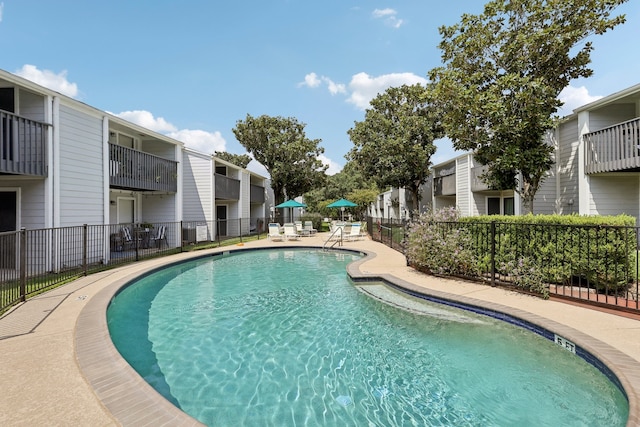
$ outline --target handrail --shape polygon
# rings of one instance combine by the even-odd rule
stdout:
[[[335,234],[339,231],[340,231],[340,236],[339,240],[334,241],[330,248],[334,247],[336,243],[339,243],[341,247],[343,244],[343,228],[345,227],[337,227],[331,234],[328,238],[323,245],[323,251],[327,251],[327,245],[332,239]]]

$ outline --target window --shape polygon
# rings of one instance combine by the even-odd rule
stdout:
[[[487,215],[515,215],[515,204],[514,197],[487,197]]]

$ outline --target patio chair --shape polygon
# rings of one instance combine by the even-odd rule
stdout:
[[[301,236],[296,230],[296,228],[295,224],[291,223],[285,223],[284,226],[284,235],[287,240],[299,240]]]
[[[160,226],[159,226],[155,235],[151,237],[150,238],[151,242],[153,242],[153,246],[154,246],[160,249],[163,243],[163,241],[167,248],[169,247],[166,234],[166,226],[162,225]]]
[[[313,224],[312,221],[305,221],[304,224],[304,230],[310,234],[308,235],[314,235],[317,231],[317,230],[313,228]]]
[[[361,230],[362,226],[361,223],[352,223],[351,226],[349,233],[345,233],[345,239],[350,241],[359,240],[364,237],[364,235]]]
[[[268,226],[269,231],[268,235],[268,239],[274,241],[284,241],[284,235],[280,233],[280,227],[278,223],[269,223]]]
[[[122,243],[122,250],[129,250],[136,246],[135,245],[136,241],[133,239],[131,231],[128,227],[122,227],[121,229]]]
[[[302,221],[298,221],[300,220],[296,221],[295,222],[296,232],[299,234],[303,234],[303,231],[304,229]]]
[[[329,240],[340,240],[345,238],[347,234],[346,231],[346,224],[341,222],[332,223],[330,230],[330,233]],[[342,230],[337,230],[340,229]]]

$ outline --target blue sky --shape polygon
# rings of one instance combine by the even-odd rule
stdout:
[[[390,87],[426,81],[428,70],[440,65],[438,26],[455,24],[463,13],[481,14],[484,0],[452,0],[445,5],[431,0],[396,1],[328,0],[317,2],[294,0],[215,1],[211,0],[111,0],[107,2],[84,0],[0,0],[0,68],[31,80],[96,107],[175,138],[202,152],[225,151],[242,155],[245,151],[231,132],[238,120],[244,120],[247,114],[294,117],[305,124],[308,138],[321,139],[330,173],[338,172],[346,162],[344,156],[352,147],[346,131],[363,119],[369,100]],[[617,10],[627,15],[627,22],[604,35],[593,37],[592,77],[573,81],[560,97],[566,102],[564,112],[640,82],[640,56],[636,54],[640,31],[640,9],[638,0],[631,0]],[[440,141],[432,161],[436,164],[456,156],[448,140]],[[266,174],[254,160],[248,168]]]

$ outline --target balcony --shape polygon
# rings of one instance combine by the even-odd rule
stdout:
[[[456,194],[456,174],[451,175],[436,177],[434,180],[434,196],[452,196]]]
[[[0,174],[21,175],[47,177],[46,151],[47,139],[47,130],[48,124],[32,120],[4,111],[0,111]]]
[[[215,199],[220,200],[239,200],[240,196],[240,180],[230,178],[220,174],[215,173]]]
[[[486,191],[489,190],[489,187],[484,181],[481,177],[487,170],[487,166],[479,166],[471,168],[471,191],[474,192]]]
[[[261,186],[253,185],[253,183],[250,187],[250,203],[253,203],[260,204],[265,202],[265,188]]]
[[[110,185],[113,188],[117,188],[138,191],[152,191],[177,192],[177,162],[169,160],[147,153],[110,143],[109,146],[109,163]]]
[[[634,172],[640,171],[640,117],[632,120],[612,126],[593,132],[585,134],[583,138],[585,145],[585,172],[588,174],[629,171]]]

